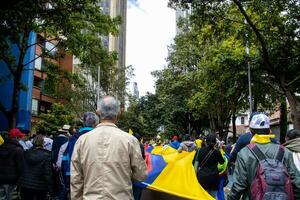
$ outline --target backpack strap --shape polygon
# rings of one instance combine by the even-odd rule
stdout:
[[[280,145],[276,156],[276,160],[280,161],[281,162],[282,162],[284,155],[284,151],[285,153],[284,147],[281,145]]]
[[[199,165],[199,168],[202,168],[205,164],[207,161],[211,156],[214,151],[214,149],[211,149],[209,152],[201,162]]]
[[[256,158],[257,160],[262,161],[260,160],[265,160],[266,158],[265,154],[263,153],[255,143],[251,143],[248,145],[247,146],[249,149],[253,154]]]

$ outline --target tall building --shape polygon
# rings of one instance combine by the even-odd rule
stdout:
[[[122,23],[118,26],[119,34],[116,36],[110,35],[106,37],[103,37],[103,45],[107,47],[109,51],[116,51],[118,54],[118,59],[116,67],[123,67],[125,66],[126,44],[126,28],[127,4],[127,0],[101,0],[100,5],[104,14],[110,15],[113,18],[119,16],[122,18]]]
[[[134,98],[139,99],[139,92],[137,82],[134,82],[133,85],[133,91],[132,89],[133,96]]]
[[[125,66],[126,44],[126,30],[127,10],[127,0],[111,0],[111,5],[110,16],[113,17],[121,16],[122,20],[122,22],[119,26],[119,32],[118,36],[114,36],[110,35],[109,40],[109,51],[117,51],[118,53],[118,58],[117,67],[123,67]]]
[[[101,0],[100,3],[101,8],[104,13],[109,15],[113,18],[119,16],[121,17],[122,21],[118,28],[119,33],[116,36],[110,35],[102,38],[104,46],[106,46],[107,47],[109,51],[114,51],[118,53],[118,59],[114,70],[118,71],[118,72],[115,78],[117,80],[124,80],[124,83],[119,83],[117,87],[116,85],[115,91],[112,91],[117,98],[121,101],[121,107],[124,108],[125,100],[125,78],[119,76],[125,76],[125,71],[126,43],[126,31],[127,9],[127,0]]]

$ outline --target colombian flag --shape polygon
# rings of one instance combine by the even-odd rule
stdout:
[[[161,146],[154,146],[156,147],[149,146],[145,153],[146,155],[146,160],[148,168],[148,177],[143,182],[135,183],[138,186],[180,197],[188,199],[199,200],[214,200],[201,186],[198,182],[192,162],[196,152],[185,152],[179,153],[174,149],[172,147],[168,146],[164,148]]]

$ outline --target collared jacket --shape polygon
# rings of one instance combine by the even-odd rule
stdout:
[[[233,178],[233,185],[230,192],[227,197],[228,200],[240,200],[240,197],[243,196],[242,200],[250,200],[251,193],[250,192],[250,188],[251,184],[254,179],[258,162],[254,155],[251,152],[248,147],[244,147],[238,154],[237,156]],[[269,158],[274,158],[277,154],[280,145],[273,143],[260,144],[256,144],[263,153]],[[283,161],[289,172],[289,162],[290,152],[285,147],[285,152]]]
[[[142,157],[138,140],[131,135],[117,128],[117,126],[111,123],[101,123],[93,130],[86,134],[82,135],[77,141],[75,145],[71,161],[71,200],[119,200],[124,199],[128,200],[133,199],[132,188],[132,181],[143,181],[147,176],[147,169],[146,164]]]
[[[291,154],[290,155],[289,161],[290,169],[289,173],[290,175],[293,187],[294,195],[295,199],[300,199],[300,138],[297,138],[290,140],[284,144],[285,147],[290,150]]]

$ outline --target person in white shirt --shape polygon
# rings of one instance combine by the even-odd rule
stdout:
[[[51,138],[45,136],[44,139],[44,141],[43,148],[49,151],[52,151],[52,147],[53,141]]]
[[[26,151],[33,147],[33,145],[31,141],[29,140],[28,139],[28,135],[27,135],[23,137],[18,141],[21,146],[23,147],[24,151]]]

